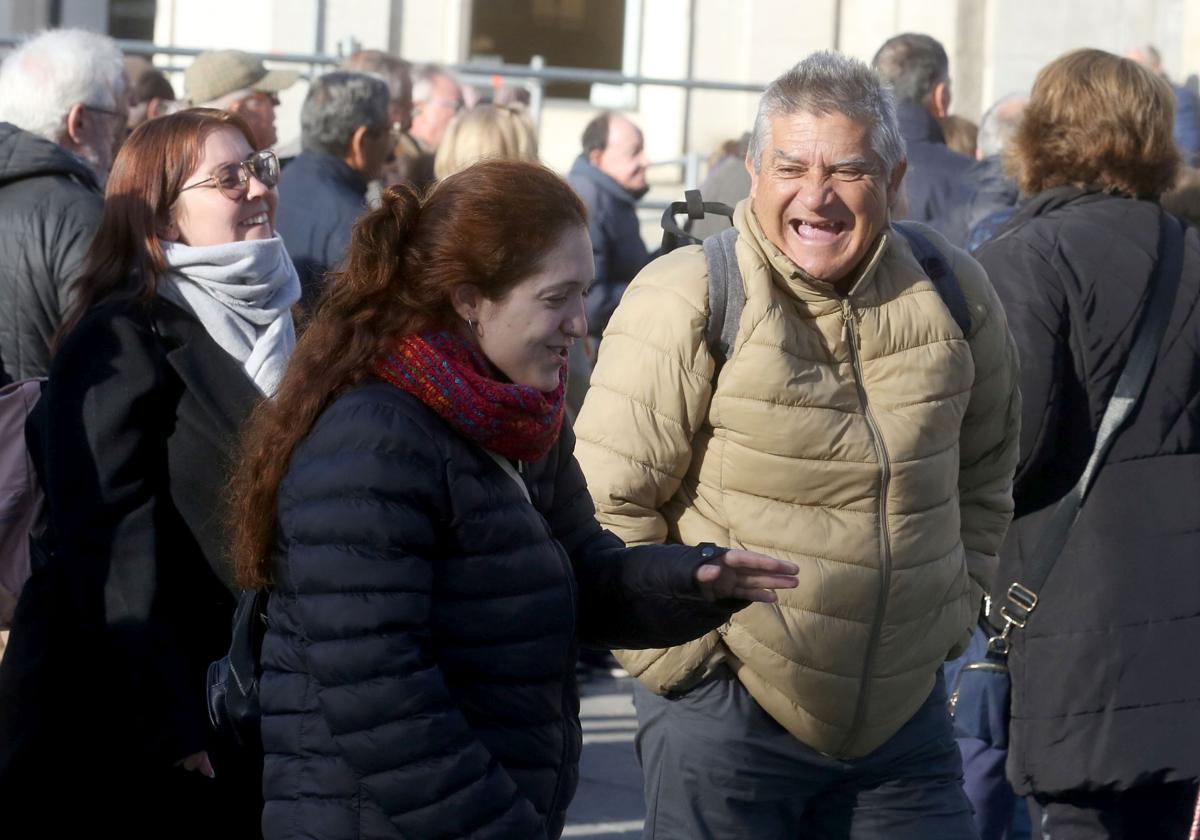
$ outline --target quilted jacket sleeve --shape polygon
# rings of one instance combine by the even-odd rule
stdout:
[[[691,461],[693,436],[704,420],[710,402],[714,364],[705,342],[707,278],[703,254],[698,245],[679,249],[649,264],[630,285],[607,328],[586,399],[575,427],[577,438],[576,455],[584,473],[601,523],[630,544],[662,543],[667,537],[667,524],[658,510],[676,493]]]
[[[574,437],[570,428],[564,429],[555,479],[554,504],[547,517],[555,534],[571,556],[579,587],[581,642],[598,647],[633,649],[668,647],[690,641],[725,623],[733,612],[749,603],[731,600],[714,604],[700,598],[694,575],[702,561],[699,548],[674,545],[658,545],[629,548],[595,521],[594,508],[578,464],[571,453]]]
[[[1019,452],[1021,405],[1018,354],[1001,302],[981,266],[962,252],[956,252],[957,258],[953,267],[969,306],[972,322],[968,337],[975,366],[975,379],[961,428],[959,488],[962,537],[970,575],[979,600],[991,586],[997,563],[997,555],[1013,513],[1013,477]]]
[[[295,612],[306,647],[306,658],[322,715],[338,751],[366,795],[373,799],[403,837],[544,838],[544,820],[474,734],[452,697],[428,642],[434,566],[442,549],[439,538],[450,511],[440,447],[402,408],[377,401],[359,401],[325,417],[294,456],[280,496],[281,531],[288,537],[288,571],[296,600]]]

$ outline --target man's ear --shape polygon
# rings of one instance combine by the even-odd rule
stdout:
[[[87,121],[91,119],[84,104],[77,103],[70,108],[66,117],[64,131],[64,139],[68,140],[72,149],[82,147],[86,142]]]
[[[752,159],[750,154],[748,153],[744,160],[744,164],[750,177],[751,183],[750,196],[752,199],[755,197],[759,178],[759,174]]]
[[[948,80],[942,80],[935,85],[930,95],[929,106],[929,110],[932,116],[936,119],[941,119],[945,117],[949,114],[950,101],[950,90]]]
[[[354,130],[349,141],[344,159],[347,164],[353,169],[360,172],[365,170],[367,166],[366,144],[369,128],[364,125],[360,125]]]
[[[603,152],[603,150],[593,150],[587,153],[588,162],[595,167],[599,168],[600,162]]]
[[[887,193],[889,206],[893,205],[901,190],[903,179],[907,169],[907,160],[903,159],[894,167],[888,181]]]
[[[473,322],[478,321],[480,305],[483,297],[477,286],[467,283],[455,285],[451,292],[451,302],[456,314],[466,322]]]

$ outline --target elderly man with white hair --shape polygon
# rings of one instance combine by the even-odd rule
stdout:
[[[714,633],[668,650],[618,652],[622,663],[637,677],[638,749],[645,777],[647,838],[809,837],[949,839],[975,837],[939,666],[966,645],[1012,514],[1012,483],[1018,448],[1017,352],[999,302],[981,266],[930,228],[910,221],[900,230],[889,217],[907,166],[893,96],[865,63],[833,53],[815,53],[770,84],[761,101],[747,159],[752,195],[737,205],[733,228],[716,241],[731,271],[711,248],[683,247],[649,264],[630,285],[606,330],[589,392],[576,426],[577,454],[602,523],[631,544],[711,542],[762,551],[798,564],[800,585],[773,604],[751,605]]]
[[[15,378],[45,375],[49,362],[50,348],[101,215],[103,185],[125,131],[128,109],[122,53],[111,38],[80,30],[50,30],[23,43],[0,64],[0,367]]]

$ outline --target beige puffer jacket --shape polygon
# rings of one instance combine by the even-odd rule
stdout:
[[[735,346],[713,391],[714,362],[706,345],[707,271],[700,247],[684,247],[651,263],[631,284],[607,329],[584,407],[576,425],[577,451],[602,523],[631,544],[668,541],[744,547],[798,563],[800,587],[782,593],[778,603],[750,605],[719,631],[670,650],[619,652],[621,661],[655,693],[685,689],[723,658],[761,706],[802,742],[828,755],[858,758],[880,746],[911,717],[929,694],[941,662],[966,641],[1012,513],[1011,483],[1018,452],[1019,403],[1017,354],[1000,304],[981,266],[930,229],[922,230],[951,263],[970,309],[971,327],[967,341],[901,236],[885,233],[844,300],[830,286],[806,280],[791,261],[765,239],[746,200],[734,214],[746,299]]]

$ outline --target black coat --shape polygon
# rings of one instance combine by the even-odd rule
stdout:
[[[574,669],[578,639],[600,646],[667,646],[695,637],[727,620],[732,608],[676,597],[695,592],[696,549],[671,545],[629,549],[597,524],[567,426],[555,448],[524,475],[533,503],[484,451],[460,436],[415,398],[375,380],[337,399],[296,451],[278,496],[281,553],[263,653],[263,738],[266,755],[264,833],[269,838],[557,838],[577,782],[581,737]]]
[[[628,285],[650,259],[641,235],[636,209],[637,196],[633,195],[609,176],[590,163],[584,155],[580,155],[574,163],[568,177],[569,183],[587,207],[595,268],[595,281],[587,300],[588,332],[599,339]]]
[[[1143,401],[1111,450],[1025,630],[1017,632],[1012,664],[1014,693],[1009,774],[1019,793],[1115,788],[1200,777],[1200,375],[1200,236],[1189,228],[1181,283],[1169,325]],[[1005,305],[1010,326],[1022,354],[1021,461],[1014,481],[1015,519],[1002,551],[994,599],[1021,577],[1049,508],[1077,481],[1093,445],[1099,421],[1130,349],[1135,318],[1145,305],[1157,249],[1160,216],[1157,204],[1061,187],[1035,197],[1005,234],[983,246],[978,255]]]
[[[165,812],[181,805],[201,813],[187,815],[188,825],[196,829],[244,794],[252,799],[256,789],[236,791],[230,786],[244,769],[230,762],[218,772],[218,784],[171,767],[174,762],[208,749],[219,767],[222,744],[215,743],[208,725],[204,688],[208,664],[228,651],[235,592],[226,555],[223,503],[235,437],[259,394],[240,366],[211,339],[196,319],[167,301],[157,298],[151,306],[121,300],[96,307],[66,338],[51,364],[49,381],[29,425],[28,436],[48,502],[50,558],[23,591],[0,678],[0,790],[19,798],[2,809],[10,817],[29,807],[36,825],[80,818],[90,833],[140,837],[137,818],[146,818],[148,836],[191,836],[183,826],[153,828],[156,804]],[[53,797],[58,806],[37,810],[42,793]],[[46,771],[62,779],[48,787],[37,780]],[[225,824],[224,832],[247,837],[235,824]],[[64,789],[71,790],[71,808],[62,808]],[[254,830],[256,810],[242,822]]]
[[[0,369],[15,379],[47,375],[52,339],[62,319],[103,210],[102,192],[92,171],[84,161],[51,142],[0,121]]]
[[[907,218],[930,225],[956,246],[964,247],[967,236],[966,212],[971,190],[970,170],[975,161],[946,147],[943,133],[936,120],[921,106],[913,103],[899,103],[897,110],[899,127],[906,146],[908,163],[903,185],[907,206]]]
[[[323,290],[325,273],[339,265],[348,250],[353,225],[366,208],[367,181],[344,161],[332,155],[305,150],[289,163],[281,175],[276,227],[297,270],[302,284],[302,307],[310,312]]]

